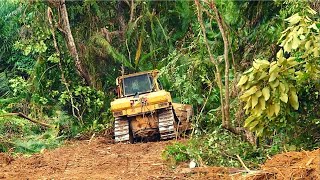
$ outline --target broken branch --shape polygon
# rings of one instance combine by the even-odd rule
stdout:
[[[246,171],[250,172],[250,169],[246,166],[242,160],[239,155],[236,155],[236,156],[242,165],[246,170]]]
[[[32,122],[40,125],[44,127],[51,128],[55,127],[53,126],[48,124],[35,120],[20,112],[16,113],[9,113],[2,115],[0,115],[0,117],[9,116],[18,116],[28,120]]]

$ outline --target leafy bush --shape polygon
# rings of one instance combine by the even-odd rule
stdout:
[[[2,152],[8,151],[16,153],[32,153],[39,152],[44,149],[57,147],[61,142],[62,137],[58,137],[59,129],[55,128],[45,130],[41,127],[24,119],[12,116],[6,117],[0,117],[0,145],[1,143],[0,150]]]
[[[284,147],[281,141],[274,141],[271,146],[267,146],[257,147],[247,142],[242,140],[240,136],[237,136],[225,130],[220,127],[216,127],[212,132],[206,132],[206,135],[202,135],[198,137],[193,138],[184,143],[178,142],[170,146],[167,146],[163,153],[163,157],[164,159],[174,163],[187,162],[191,160],[195,160],[197,164],[201,166],[205,165],[222,166],[237,167],[241,167],[239,160],[236,155],[240,156],[247,166],[251,168],[257,168],[259,164],[263,163],[266,160],[267,156],[271,156],[275,154],[280,152]]]
[[[279,40],[281,44],[282,49],[278,51],[276,61],[270,62],[266,60],[255,59],[253,63],[253,66],[243,74],[238,84],[243,92],[240,98],[245,104],[244,108],[248,117],[245,121],[244,127],[255,132],[259,136],[265,136],[270,137],[275,133],[290,137],[283,139],[288,143],[303,144],[310,148],[314,147],[319,144],[319,127],[318,125],[320,116],[318,112],[320,67],[319,54],[320,52],[319,41],[320,36],[319,31],[319,20],[317,17],[317,12],[308,7],[303,11],[293,15],[286,19],[288,23],[288,28],[283,32]],[[311,130],[306,133],[306,129]]]
[[[50,149],[58,147],[63,141],[60,140],[64,140],[60,137],[57,137],[57,130],[53,129],[49,130],[48,130],[42,134],[33,135],[27,136],[26,137],[13,140],[14,150],[15,153],[19,153],[30,154],[40,152],[44,150],[45,149]]]
[[[94,122],[95,120],[99,120],[101,111],[104,104],[104,100],[105,98],[103,92],[96,90],[93,88],[81,86],[78,86],[73,90],[69,93],[68,91],[64,91],[61,95],[59,99],[59,100],[63,105],[67,106],[74,111],[75,111],[75,116],[77,116],[80,124],[81,125],[89,123],[90,124]],[[71,100],[72,97],[72,102]],[[88,121],[83,121],[86,120]]]
[[[188,148],[185,144],[177,142],[178,143],[176,143],[172,145],[167,146],[165,150],[163,151],[162,155],[164,159],[170,161],[170,162],[175,164],[176,163],[183,162],[191,159],[190,158],[188,151],[187,153]]]

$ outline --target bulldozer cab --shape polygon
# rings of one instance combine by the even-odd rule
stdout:
[[[118,98],[123,97],[136,96],[136,95],[148,93],[157,91],[161,90],[158,80],[157,81],[158,71],[156,70],[152,70],[154,71],[150,71],[144,72],[131,74],[129,75],[125,75],[118,77],[116,81],[117,82],[117,86]]]

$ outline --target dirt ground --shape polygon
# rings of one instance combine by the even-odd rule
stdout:
[[[175,168],[171,166],[161,158],[162,151],[168,145],[172,144],[174,141],[155,142],[131,144],[112,144],[101,138],[98,138],[91,141],[80,141],[70,142],[66,145],[57,149],[43,152],[29,157],[17,157],[13,158],[5,154],[0,154],[0,179],[145,179],[149,180],[158,179],[300,179],[320,179],[320,149],[310,152],[291,152],[274,156],[263,165],[260,170],[247,172],[243,169],[218,167],[204,167],[189,169],[187,164],[182,164]]]
[[[270,159],[266,161],[264,165],[262,165],[261,171],[247,177],[251,177],[251,179],[279,179],[283,180],[290,179],[316,180],[320,180],[320,149],[312,151],[289,152],[276,155]]]
[[[58,149],[48,151],[28,157],[19,157],[14,159],[5,154],[0,154],[0,179],[193,179],[196,177],[188,171],[182,172],[183,166],[188,167],[187,163],[175,170],[162,160],[161,154],[163,149],[168,145],[175,141],[154,142],[131,144],[115,144],[109,143],[100,137],[91,141],[80,141],[72,142]],[[191,178],[189,174],[193,175]]]

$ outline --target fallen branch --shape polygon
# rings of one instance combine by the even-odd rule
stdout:
[[[95,134],[94,132],[89,141],[89,145],[90,144],[92,140],[95,136]]]
[[[307,162],[306,166],[309,166],[315,158],[314,156],[313,158],[312,158]]]
[[[238,159],[242,165],[246,170],[246,171],[250,172],[251,170],[246,166],[242,160],[239,155],[236,155]]]
[[[44,127],[51,128],[55,127],[53,126],[48,124],[35,120],[20,112],[16,113],[9,113],[1,115],[0,116],[0,117],[9,116],[18,116],[28,120],[32,122],[40,125]]]

